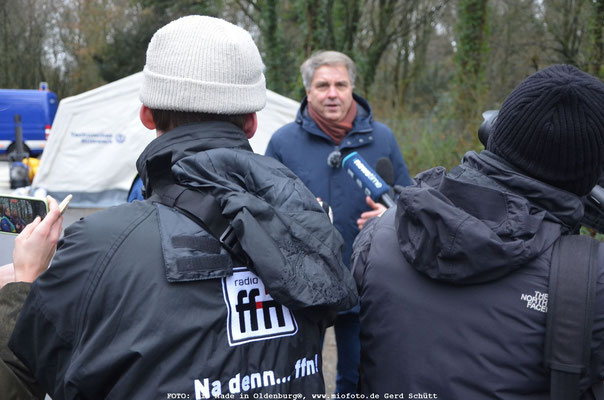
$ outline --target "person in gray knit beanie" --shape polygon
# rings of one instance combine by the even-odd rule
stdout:
[[[595,185],[602,174],[604,166],[604,83],[588,74],[571,65],[554,65],[532,75],[519,84],[504,102],[494,124],[493,131],[488,140],[487,149],[503,158],[525,174],[541,181],[581,196],[586,195]]]
[[[57,203],[51,200],[49,213],[41,223],[27,226],[28,237],[17,238],[14,253],[15,279],[0,290],[0,399],[15,397],[14,393],[31,392],[19,398],[43,398],[45,393],[56,399],[94,398],[157,399],[175,395],[198,399],[289,393],[308,398],[325,390],[322,372],[321,343],[332,316],[355,305],[357,298],[355,284],[341,257],[342,239],[309,189],[279,161],[254,153],[248,140],[257,130],[257,112],[265,106],[266,93],[262,59],[249,33],[226,21],[204,16],[189,16],[175,20],[157,31],[149,43],[141,93],[140,122],[157,133],[136,161],[146,198],[101,211],[70,226],[52,259],[62,225]]]

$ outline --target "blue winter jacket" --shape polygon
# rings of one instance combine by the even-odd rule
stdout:
[[[338,147],[317,125],[308,115],[307,98],[303,99],[295,121],[284,126],[275,132],[268,145],[266,155],[275,158],[292,170],[316,196],[327,202],[332,208],[334,216],[334,225],[344,238],[343,262],[349,266],[352,249],[352,244],[359,231],[356,222],[362,212],[369,210],[363,192],[342,168],[334,168],[328,165],[327,161],[329,154],[336,150],[340,151],[343,157],[356,151],[374,168],[378,159],[384,157],[389,158],[393,165],[395,184],[405,186],[412,184],[409,173],[393,133],[386,125],[373,120],[371,109],[367,101],[355,94],[354,99],[358,105],[357,115],[352,129]]]

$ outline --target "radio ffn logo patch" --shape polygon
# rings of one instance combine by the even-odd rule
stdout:
[[[294,316],[288,308],[276,302],[267,292],[261,279],[246,268],[236,268],[231,276],[222,279],[223,294],[227,308],[227,329],[229,345],[234,346],[254,341],[263,340],[295,335],[298,329]]]

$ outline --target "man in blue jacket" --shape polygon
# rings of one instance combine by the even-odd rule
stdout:
[[[267,148],[266,155],[276,158],[293,171],[315,195],[330,204],[333,210],[335,226],[344,238],[343,260],[348,265],[352,250],[352,244],[361,227],[368,218],[381,214],[386,209],[364,195],[340,165],[341,159],[356,150],[373,167],[380,158],[386,158],[392,163],[395,184],[405,186],[411,183],[408,171],[392,131],[385,125],[373,120],[372,111],[367,101],[353,93],[356,72],[354,62],[344,54],[332,51],[323,51],[315,54],[302,64],[301,72],[307,95],[303,100],[295,122],[286,125],[275,132]],[[336,393],[356,393],[360,349],[359,337],[358,307],[349,312],[340,314],[335,323],[335,329],[338,351]]]

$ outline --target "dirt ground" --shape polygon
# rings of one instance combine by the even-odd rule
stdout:
[[[326,390],[326,394],[332,394],[335,390],[336,369],[337,361],[337,357],[335,336],[333,328],[329,328],[326,333],[323,348],[323,372]]]

